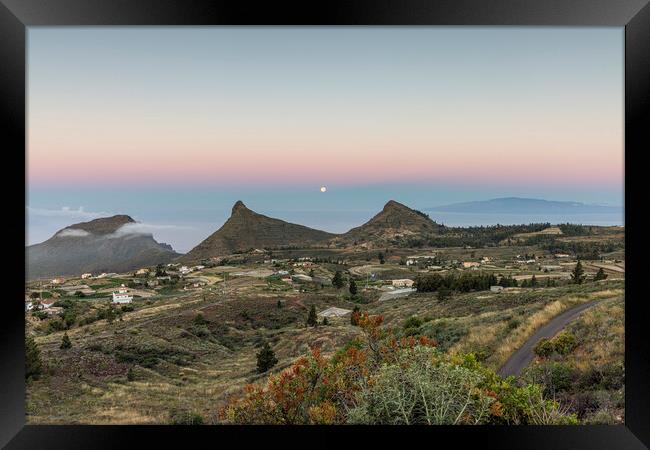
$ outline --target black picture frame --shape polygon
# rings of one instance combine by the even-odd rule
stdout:
[[[0,110],[4,144],[4,191],[10,204],[3,223],[9,251],[4,259],[6,288],[0,332],[1,359],[0,368],[0,445],[9,449],[28,448],[103,448],[128,447],[138,441],[167,446],[189,446],[198,439],[224,446],[227,438],[236,439],[239,446],[249,439],[273,440],[290,446],[294,432],[296,445],[331,446],[353,434],[371,445],[396,437],[403,443],[422,437],[433,444],[443,438],[452,438],[455,445],[472,443],[502,448],[633,449],[650,447],[650,368],[649,335],[641,286],[641,242],[644,237],[641,218],[643,207],[643,152],[648,148],[645,130],[650,124],[650,7],[647,0],[464,0],[339,1],[291,3],[267,2],[255,5],[245,2],[198,0],[0,0]],[[24,312],[18,299],[24,294],[17,280],[25,277],[25,266],[16,263],[25,252],[25,242],[19,238],[25,231],[24,194],[17,186],[25,181],[26,119],[26,27],[63,25],[466,25],[575,26],[608,26],[625,27],[625,211],[627,271],[625,313],[626,322],[625,363],[626,371],[625,426],[496,427],[377,427],[317,427],[287,428],[261,427],[95,426],[25,426],[24,341]],[[323,434],[326,439],[316,439],[315,433]]]

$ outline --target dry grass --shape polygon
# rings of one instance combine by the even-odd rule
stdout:
[[[555,301],[545,306],[539,311],[533,314],[524,321],[520,326],[516,328],[502,340],[502,342],[495,350],[489,361],[491,366],[495,367],[499,367],[540,327],[562,312],[573,306],[593,300],[611,297],[623,294],[622,290],[614,289],[600,291],[591,293],[581,296],[569,296]],[[498,330],[492,330],[494,333]]]

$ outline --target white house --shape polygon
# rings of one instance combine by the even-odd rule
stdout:
[[[82,280],[83,279],[87,279],[92,277],[92,274],[90,273],[85,273],[81,275]]]
[[[463,268],[471,268],[480,266],[480,263],[476,262],[468,261],[462,263]]]
[[[182,274],[187,274],[193,271],[192,270],[186,266],[182,266],[179,268],[179,272]]]
[[[391,284],[396,287],[411,287],[414,283],[414,281],[410,279],[393,279],[395,280],[391,280]]]
[[[51,308],[54,303],[57,301],[53,299],[43,299],[45,300],[41,300],[40,303],[42,309],[47,309]]]
[[[122,284],[117,291],[113,291],[112,296],[112,303],[131,303],[133,299],[133,296],[128,294],[128,290],[124,284]]]
[[[491,292],[499,292],[503,290],[503,287],[498,285],[494,285],[490,287]]]

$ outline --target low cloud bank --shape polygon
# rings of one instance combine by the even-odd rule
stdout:
[[[84,230],[80,229],[65,229],[58,233],[59,238],[60,237],[83,237],[88,236],[91,234],[90,233]]]
[[[42,216],[47,217],[59,217],[70,218],[89,219],[93,219],[101,217],[110,216],[111,214],[107,212],[99,212],[85,211],[81,205],[78,209],[73,209],[69,207],[65,206],[60,209],[55,209],[35,208],[27,206],[26,208],[28,215]]]
[[[187,230],[192,229],[192,227],[175,225],[171,225],[151,224],[138,222],[136,223],[128,223],[122,226],[113,233],[107,235],[107,238],[117,238],[138,235],[152,235],[154,232],[164,230]]]

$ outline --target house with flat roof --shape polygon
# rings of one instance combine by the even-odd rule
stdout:
[[[112,302],[120,304],[127,303],[131,303],[133,299],[133,296],[129,294],[126,286],[123,284],[116,290],[118,291],[113,291],[112,296]]]

